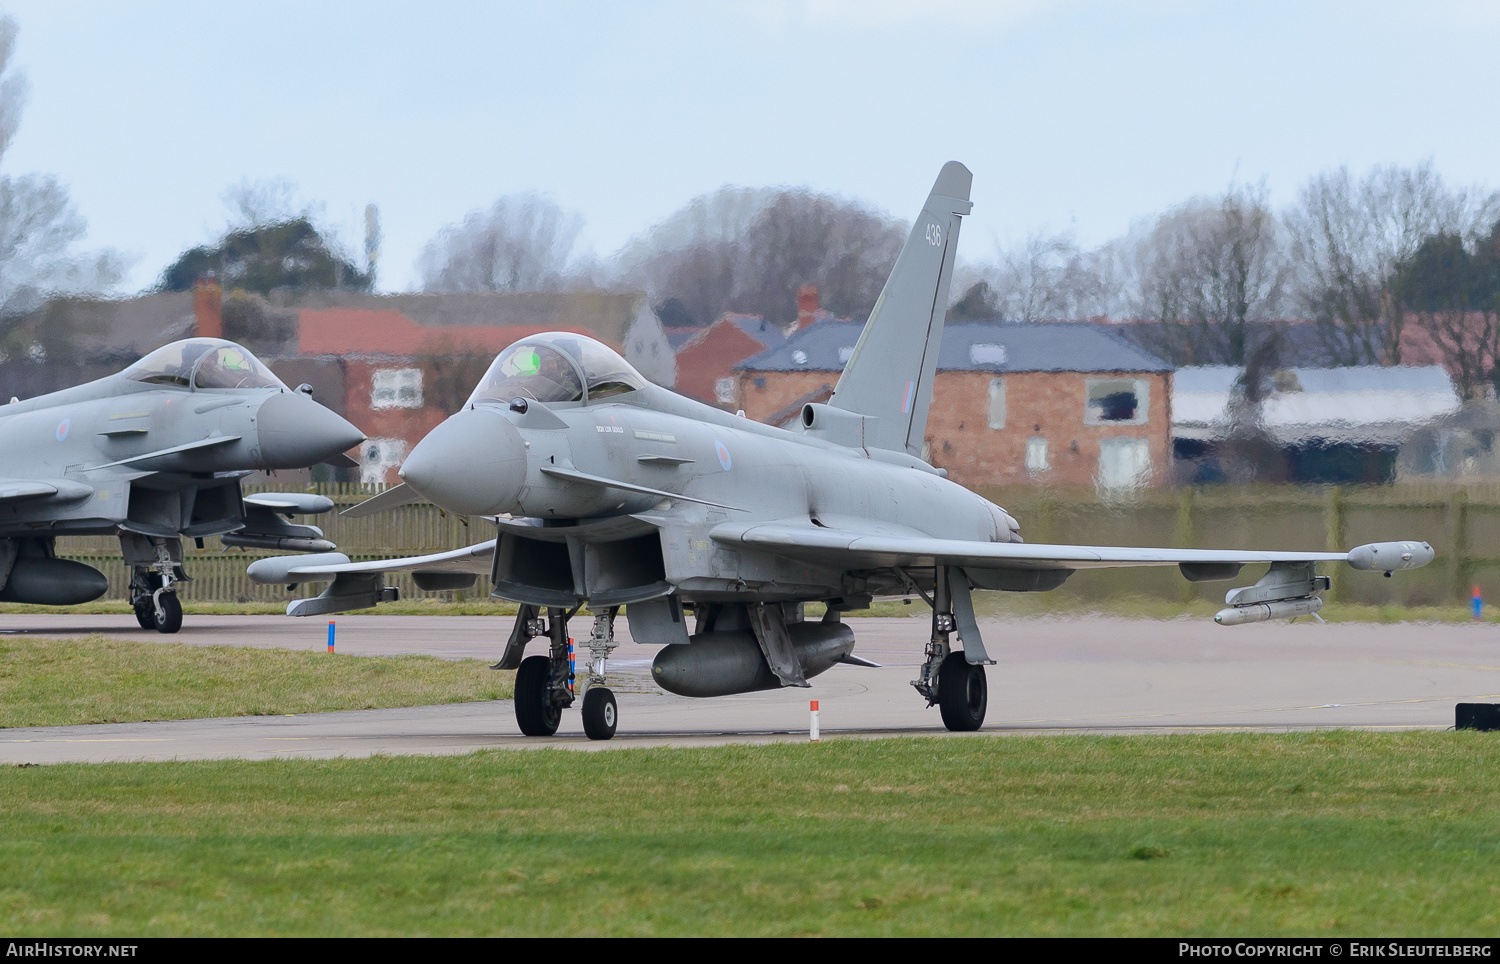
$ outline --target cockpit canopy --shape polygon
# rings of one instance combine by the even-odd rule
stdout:
[[[469,404],[486,401],[507,402],[519,397],[546,403],[595,401],[641,389],[646,381],[621,356],[606,346],[586,336],[562,332],[548,332],[522,339],[499,354],[469,399]]]
[[[286,386],[269,369],[242,346],[225,340],[213,338],[193,338],[171,343],[148,354],[124,371],[125,378],[148,383],[205,389],[266,388],[286,390]]]

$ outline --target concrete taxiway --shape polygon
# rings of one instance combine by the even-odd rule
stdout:
[[[987,734],[1066,732],[1125,733],[1232,729],[1441,728],[1452,726],[1455,702],[1500,702],[1500,630],[1485,625],[1264,624],[1226,629],[1197,618],[1159,621],[1097,618],[982,620],[992,656]],[[556,738],[521,737],[508,701],[304,715],[0,730],[0,764],[463,753],[485,748],[563,747],[589,750],[806,740],[809,699],[818,699],[824,737],[945,734],[936,710],[926,708],[910,687],[928,630],[925,618],[850,619],[859,640],[856,654],[883,664],[879,669],[841,665],[814,679],[811,687],[697,701],[665,694],[649,681],[649,667],[656,648],[632,643],[625,620],[618,623],[622,643],[611,663],[611,683],[620,702],[620,732],[606,744],[585,739],[576,709],[565,712]],[[325,647],[327,622],[272,616],[189,616],[176,637],[140,630],[130,616],[0,615],[0,634],[69,638],[94,633],[167,645],[230,645],[319,650]],[[420,653],[451,659],[496,659],[510,620],[502,617],[348,616],[338,619],[338,652],[356,655]]]

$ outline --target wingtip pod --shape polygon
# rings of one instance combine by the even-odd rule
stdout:
[[[1430,544],[1423,542],[1385,542],[1359,546],[1349,552],[1347,561],[1351,567],[1357,570],[1381,570],[1386,572],[1419,568],[1433,561],[1435,553]]]

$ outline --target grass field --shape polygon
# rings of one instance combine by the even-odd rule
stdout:
[[[447,703],[510,698],[513,673],[492,671],[482,662],[441,660],[424,656],[370,657],[232,647],[196,647],[120,641],[94,636],[70,641],[0,636],[0,727],[32,726],[297,713]]]
[[[1035,934],[1130,935],[1492,935],[1500,918],[1500,791],[1494,779],[1500,743],[1485,734],[1420,732],[1146,737],[940,738],[674,750],[488,752],[465,757],[28,767],[0,769],[0,929],[32,935],[298,934],[303,935],[621,934],[912,935]]]

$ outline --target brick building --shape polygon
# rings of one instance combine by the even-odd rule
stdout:
[[[744,360],[760,354],[785,342],[786,336],[782,329],[759,316],[727,313],[683,343],[676,353],[676,391],[711,405],[733,409],[735,398],[735,366]]]
[[[1112,334],[1108,325],[1079,322],[1022,323],[971,322],[947,324],[940,351],[924,454],[933,465],[947,469],[952,480],[971,486],[1024,483],[1116,489],[1168,482],[1172,457],[1171,364]],[[781,425],[796,417],[804,403],[827,400],[862,331],[862,323],[826,321],[799,330],[781,346],[738,365],[736,402],[749,417]]]

